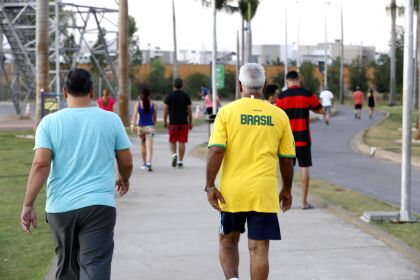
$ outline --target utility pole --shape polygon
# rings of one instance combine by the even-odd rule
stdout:
[[[36,128],[42,118],[41,114],[42,110],[42,92],[48,92],[48,48],[49,50],[48,41],[49,35],[48,31],[49,9],[49,0],[37,0],[36,3],[36,105],[35,126]]]
[[[62,107],[61,106],[61,96],[60,75],[60,27],[59,6],[59,0],[55,0],[55,17],[56,21],[55,30],[55,37],[56,35],[55,42],[55,58],[56,60],[55,65],[56,71],[55,75],[56,83],[56,89],[58,108]]]
[[[237,31],[236,51],[236,71],[235,88],[235,100],[239,99],[240,98],[239,82],[239,77],[240,63],[239,59],[240,55],[239,50],[239,31]]]
[[[411,213],[411,207],[410,205],[411,195],[411,137],[412,133],[411,126],[412,102],[413,94],[413,28],[413,0],[405,0],[405,23],[404,46],[403,98],[403,109],[402,132],[402,155],[401,178],[401,196],[400,217],[400,221],[410,222],[415,220]]]
[[[174,44],[173,63],[173,80],[177,78],[179,78],[178,68],[177,51],[177,46],[176,27],[176,20],[175,11],[174,0],[172,0],[172,4],[173,22],[173,40]]]
[[[340,102],[343,106],[344,102],[344,41],[343,22],[343,9],[342,0],[341,2],[340,10],[341,18],[341,27],[340,54],[340,95],[339,93]]]
[[[214,116],[217,112],[217,107],[216,109],[217,104],[216,100],[217,96],[216,77],[216,73],[217,55],[217,34],[216,17],[217,13],[216,6],[216,0],[212,0],[213,16],[213,38],[212,59],[212,86],[213,110],[213,114]]]
[[[286,77],[288,70],[288,47],[287,24],[287,7],[285,7],[285,53],[284,70],[284,86],[287,87],[286,78]]]
[[[328,59],[328,50],[327,31],[327,9],[325,9],[324,14],[324,19],[325,34],[325,39],[324,58],[324,89],[328,87],[327,79],[328,65],[327,67]],[[328,6],[330,3],[331,2],[326,2],[324,3]]]
[[[128,112],[128,73],[128,0],[119,0],[119,40],[118,38],[119,46],[119,54],[118,58],[119,64],[119,73],[118,82],[119,86],[118,90],[119,106],[119,115],[124,125],[127,126],[129,125]]]

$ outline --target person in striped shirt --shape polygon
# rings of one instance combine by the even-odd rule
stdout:
[[[313,206],[308,203],[307,199],[309,188],[309,183],[310,179],[309,172],[309,167],[312,166],[311,149],[310,122],[310,111],[320,114],[325,114],[323,107],[314,93],[301,87],[299,74],[295,71],[291,71],[286,74],[287,89],[280,93],[276,101],[276,106],[277,106],[285,111],[289,118],[294,137],[297,157],[301,172],[302,196],[302,204],[301,206],[304,210],[313,208]]]

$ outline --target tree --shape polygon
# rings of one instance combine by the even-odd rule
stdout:
[[[271,77],[272,81],[272,83],[274,83],[278,85],[280,89],[281,88],[282,88],[285,83],[284,78],[285,78],[284,75],[284,70],[282,71],[278,71],[277,74]]]
[[[333,92],[334,96],[338,96],[339,95],[340,87],[340,68],[341,58],[339,57],[335,57],[337,58],[333,59],[332,64],[328,67],[327,72],[328,70],[328,82],[330,90]]]
[[[226,71],[225,74],[224,88],[219,91],[220,95],[221,98],[225,98],[230,100],[234,100],[235,98],[235,89],[237,81],[236,80],[236,72],[232,71]]]
[[[397,85],[396,75],[397,71],[396,66],[397,62],[396,59],[396,40],[397,36],[396,29],[396,21],[397,11],[400,16],[403,12],[403,8],[396,5],[396,0],[391,0],[390,5],[386,8],[391,14],[391,39],[390,46],[391,44],[390,59],[390,92],[388,106],[394,106],[396,101],[396,83]]]
[[[165,78],[165,68],[161,61],[158,59],[154,59],[152,62],[150,71],[149,76],[147,82],[148,85],[153,94],[157,96],[161,96],[170,90],[170,83],[168,87],[168,84]]]
[[[376,63],[375,62],[373,66],[374,68],[374,83],[377,91],[381,93],[385,93],[390,91],[389,90],[390,82],[389,83],[390,77],[389,73],[390,71],[390,56],[387,54],[381,53]]]
[[[353,92],[354,91],[359,87],[362,91],[367,92],[368,88],[368,85],[366,73],[366,68],[363,64],[360,58],[354,58],[350,66],[350,88]]]
[[[199,72],[195,72],[187,77],[185,80],[185,91],[193,98],[199,99],[201,96],[201,85],[203,84],[207,84],[209,80],[209,76]]]
[[[255,15],[260,1],[258,0],[239,0],[238,2],[239,6],[239,10],[243,19],[246,23],[245,32],[246,43],[245,44],[245,55],[243,63],[248,63],[252,61],[252,40],[251,21],[252,19]]]
[[[103,41],[101,38],[101,33],[106,35],[106,30],[102,27],[102,32],[98,32],[97,40],[92,48],[92,53],[90,59],[92,67],[91,70],[93,74],[100,75],[100,73],[101,73],[93,57],[94,56],[99,65],[100,69],[104,69],[106,65],[105,55],[103,51],[104,47],[103,45]]]
[[[314,76],[315,66],[315,65],[310,62],[304,61],[301,65],[299,69],[300,74],[302,82],[302,86],[311,91],[316,92],[319,90],[320,85],[320,81]]]

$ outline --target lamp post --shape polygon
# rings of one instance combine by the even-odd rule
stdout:
[[[213,16],[213,38],[212,59],[212,84],[213,112],[212,112],[215,116],[216,112],[216,108],[217,104],[216,100],[217,96],[216,79],[216,73],[217,53],[217,43],[216,38],[217,40],[216,23],[216,16],[217,12],[216,7],[216,0],[212,0]]]
[[[328,52],[327,33],[327,9],[325,9],[324,17],[325,37],[324,62],[324,89],[328,86],[327,80],[328,65],[327,67]],[[330,3],[331,2],[326,2],[324,3],[328,6]]]
[[[288,47],[287,24],[287,5],[285,8],[285,53],[284,70],[284,84],[285,88],[287,86],[286,81],[286,77],[288,70]]]
[[[297,18],[297,56],[296,60],[297,72],[299,72],[300,64],[300,52],[299,48],[300,44],[300,21],[299,14],[301,13],[298,13]],[[297,6],[299,11],[299,1],[296,1]]]
[[[344,104],[344,79],[343,81],[344,75],[344,43],[343,39],[344,35],[343,28],[343,11],[342,0],[341,3],[340,11],[341,15],[341,27],[340,54],[340,95],[339,93],[340,103],[343,104]]]

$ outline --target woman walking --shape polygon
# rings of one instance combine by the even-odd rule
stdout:
[[[147,169],[149,172],[152,171],[152,163],[153,143],[154,129],[157,117],[157,109],[155,104],[151,102],[150,95],[150,89],[144,88],[141,93],[139,102],[134,105],[133,114],[131,125],[131,132],[133,133],[135,124],[137,124],[137,131],[140,139],[140,143],[141,155],[143,162],[142,169]]]
[[[369,118],[372,118],[373,116],[375,104],[376,99],[375,96],[373,89],[370,89],[370,91],[368,95],[368,102],[369,114]]]

